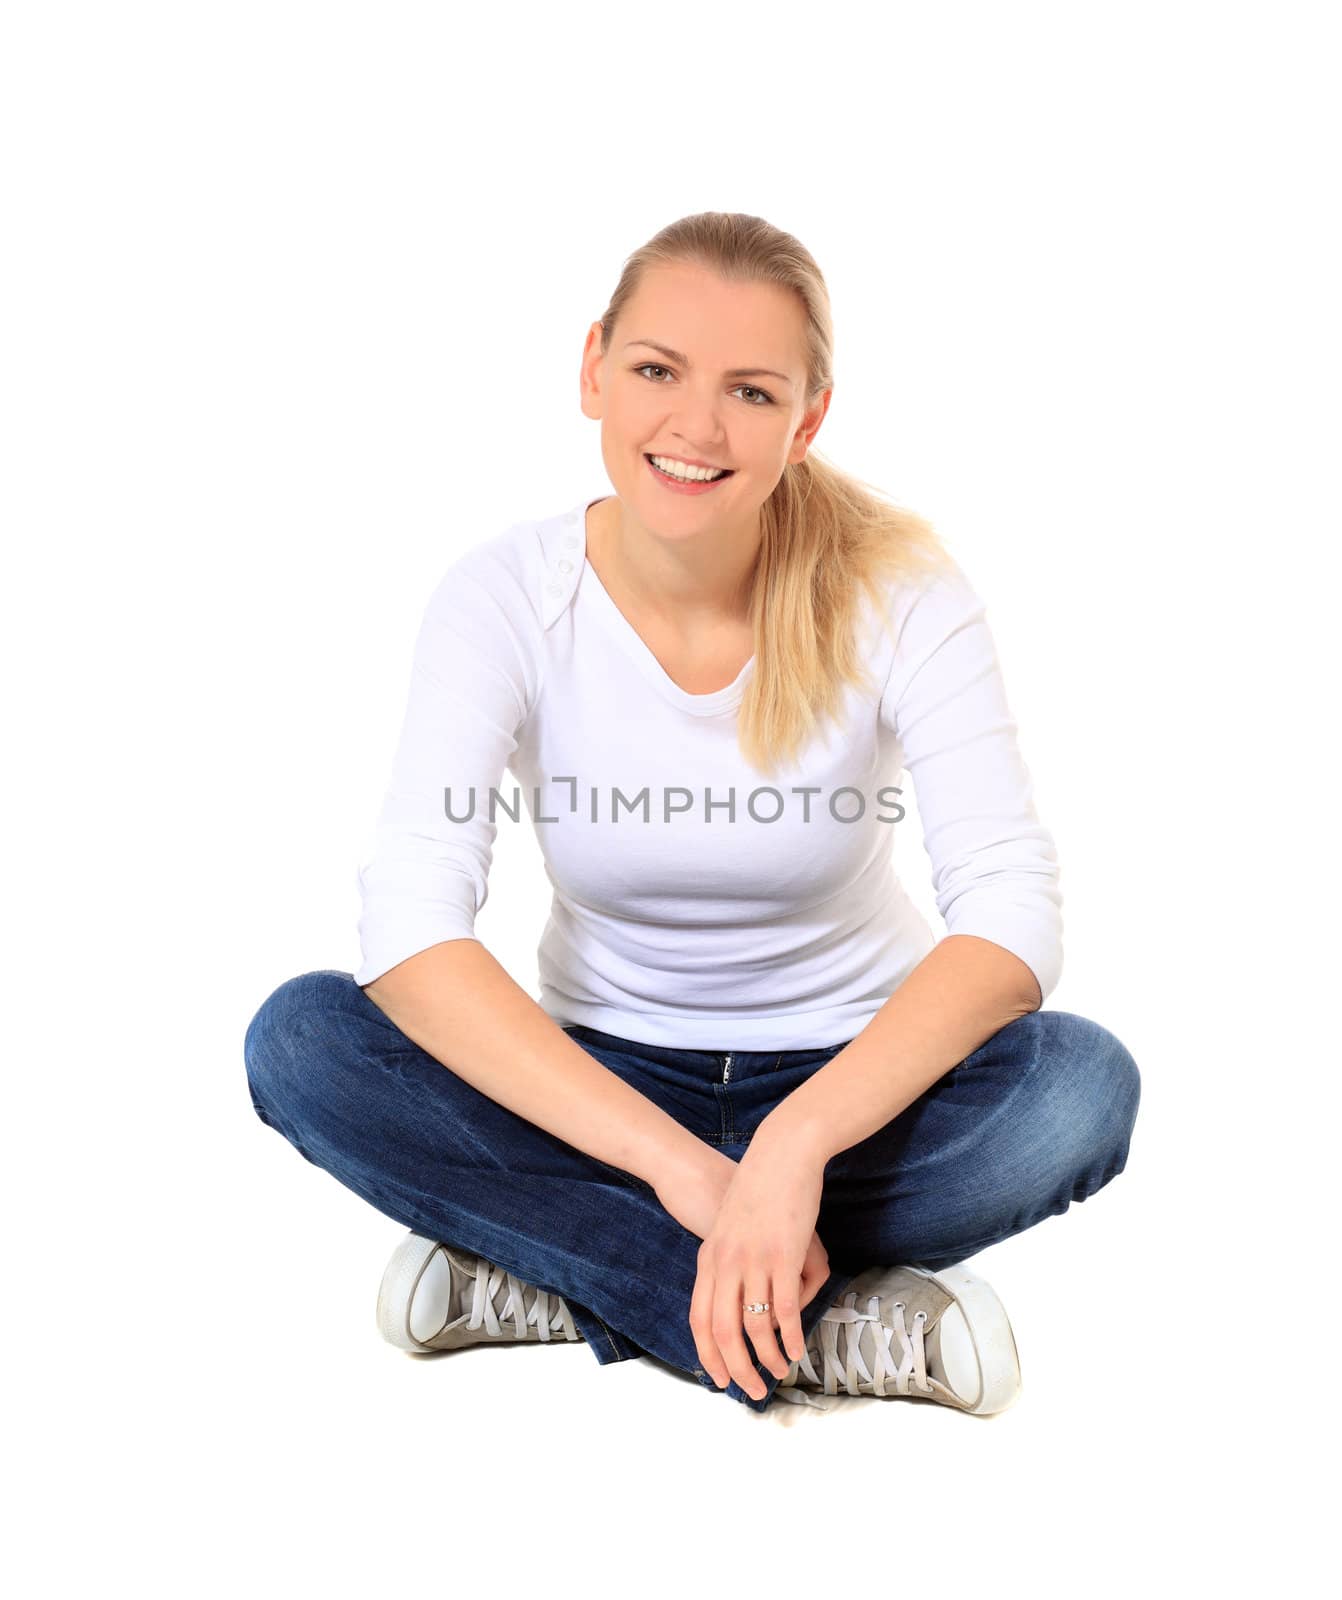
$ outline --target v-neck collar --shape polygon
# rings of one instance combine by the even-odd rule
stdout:
[[[705,716],[720,714],[740,703],[757,658],[753,653],[731,684],[709,694],[692,694],[685,690],[670,677],[646,642],[611,597],[587,557],[587,512],[592,505],[610,496],[602,494],[585,499],[578,507],[578,527],[581,535],[582,565],[579,592],[588,594],[611,636],[619,643],[642,673],[669,701],[690,714]]]

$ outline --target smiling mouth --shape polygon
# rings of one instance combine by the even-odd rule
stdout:
[[[652,454],[645,451],[644,458],[657,472],[673,481],[689,484],[707,483],[723,481],[734,474],[734,469],[706,469],[716,472],[717,476],[709,479],[687,477],[683,478],[678,477],[674,474],[664,472],[657,464]]]

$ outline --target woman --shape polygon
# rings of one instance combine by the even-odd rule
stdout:
[[[962,1259],[1088,1197],[1124,1168],[1140,1093],[1138,1067],[1116,1036],[1084,1017],[1040,1008],[1061,974],[1061,899],[1054,842],[1036,815],[982,602],[928,525],[818,458],[811,446],[832,398],[830,310],[823,275],[799,241],[753,216],[709,212],[672,223],[629,259],[607,311],[590,329],[580,373],[583,413],[597,420],[613,494],[490,537],[453,563],[425,612],[393,777],[361,876],[361,970],[311,972],[285,982],[263,1003],[246,1034],[246,1065],[255,1111],[303,1154],[411,1231],[383,1274],[378,1325],[404,1349],[446,1349],[485,1339],[586,1339],[601,1364],[645,1353],[756,1409],[807,1390],[922,1397],[985,1415],[1012,1403],[1021,1374],[1003,1304]],[[521,817],[504,770],[518,778],[555,893],[539,950],[539,1005],[474,938],[500,816]],[[945,936],[938,942],[893,875],[891,850],[903,769],[911,774]]]

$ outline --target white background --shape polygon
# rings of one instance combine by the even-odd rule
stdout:
[[[1322,1559],[1323,1475],[1335,1436],[1336,831],[1333,820],[1338,427],[1337,68],[1327,6],[1192,4],[455,9],[408,5],[63,5],[8,7],[0,33],[5,739],[10,1443],[20,1470],[7,1556],[31,1596],[124,1578],[141,1594],[551,1591],[967,1593],[1005,1584],[1036,1596],[1294,1587]],[[405,1231],[302,1158],[252,1113],[240,1044],[260,1001],[293,973],[357,964],[355,866],[387,778],[419,615],[443,568],[470,543],[609,489],[577,388],[582,341],[631,250],[671,219],[702,208],[752,211],[797,234],[827,273],[838,331],[836,396],[817,442],[830,458],[935,521],[987,602],[1026,758],[1065,873],[1066,973],[1048,1005],[1093,1017],[1128,1044],[1144,1076],[1128,1170],[1097,1196],[975,1258],[1010,1310],[1026,1383],[1017,1405],[989,1420],[907,1400],[752,1412],[637,1360],[602,1369],[581,1345],[412,1359],[379,1340],[372,1313],[381,1266]],[[531,991],[547,890],[530,830],[502,827],[480,937]],[[931,906],[917,834],[901,829],[905,880]]]

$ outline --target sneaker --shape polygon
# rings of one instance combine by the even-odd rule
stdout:
[[[937,1270],[904,1265],[873,1267],[856,1276],[839,1302],[825,1312],[808,1337],[805,1358],[792,1364],[773,1392],[787,1400],[815,1404],[792,1390],[808,1389],[823,1393],[928,1399],[982,1416],[1004,1410],[1017,1398],[1021,1385],[1020,1366],[1012,1330],[1003,1305],[989,1284],[959,1265]]]
[[[377,1328],[390,1343],[406,1351],[447,1350],[485,1341],[518,1342],[583,1341],[562,1298],[531,1286],[484,1259],[411,1231],[393,1254],[383,1274],[377,1300]]]

